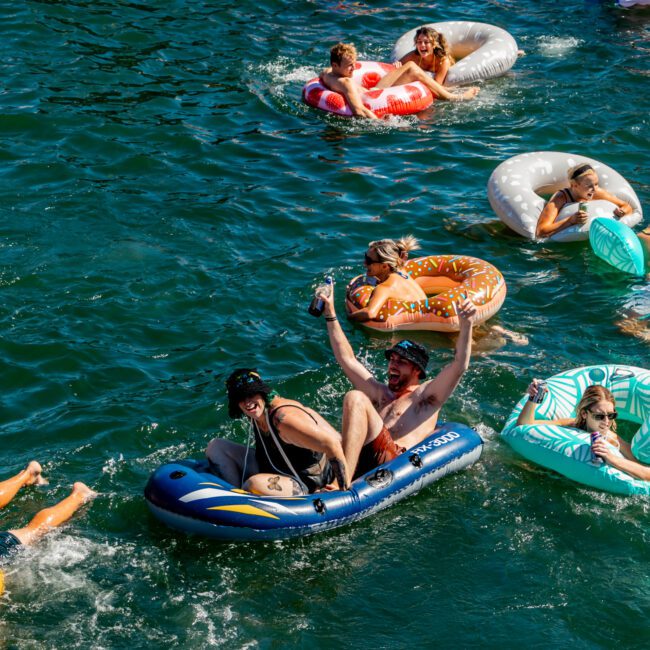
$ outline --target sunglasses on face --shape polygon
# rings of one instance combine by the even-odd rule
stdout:
[[[610,421],[614,421],[618,417],[618,413],[616,411],[608,413],[595,413],[589,410],[589,412],[593,418],[597,421],[604,421],[606,417]]]
[[[379,261],[371,258],[366,252],[364,255],[364,263],[367,267],[373,264],[379,263]]]

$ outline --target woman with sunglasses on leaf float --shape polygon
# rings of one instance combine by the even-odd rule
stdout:
[[[211,441],[206,452],[212,471],[231,484],[257,494],[276,496],[295,496],[315,492],[332,482],[334,478],[347,489],[349,482],[340,434],[319,414],[296,401],[280,397],[261,377],[257,371],[250,369],[238,369],[232,373],[226,382],[230,418],[248,417],[255,440],[255,448],[218,438]]]
[[[418,240],[410,235],[396,241],[389,239],[370,242],[364,257],[364,263],[366,267],[366,277],[375,279],[377,283],[371,297],[366,307],[353,312],[348,315],[349,319],[361,322],[365,322],[376,318],[383,305],[390,299],[417,303],[427,299],[427,295],[418,283],[402,270],[408,258],[409,251],[420,249]]]
[[[600,385],[589,386],[584,392],[576,408],[576,417],[551,420],[535,420],[535,412],[538,405],[534,400],[537,396],[539,381],[535,378],[528,388],[529,399],[523,407],[516,422],[516,426],[525,425],[549,424],[580,429],[589,432],[598,432],[601,437],[592,443],[593,454],[599,457],[609,465],[636,478],[643,480],[650,480],[650,466],[639,462],[632,453],[631,446],[616,433],[616,419],[618,415],[615,409],[615,399],[608,389]],[[623,457],[614,453],[614,449],[619,449]]]

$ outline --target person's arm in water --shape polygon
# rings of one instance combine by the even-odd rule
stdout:
[[[426,383],[422,396],[440,407],[445,403],[459,383],[464,373],[469,366],[472,343],[472,332],[477,313],[477,307],[467,298],[462,304],[455,303],[456,309],[460,322],[459,336],[456,343],[454,360],[442,369],[434,379]]]
[[[517,419],[516,426],[522,425],[543,424],[551,424],[561,426],[573,426],[576,421],[572,418],[566,418],[554,420],[539,420],[535,419],[535,414],[538,404],[531,399],[537,397],[539,380],[533,378],[533,382],[528,387],[527,391],[529,398],[524,405]]]
[[[640,480],[650,480],[650,466],[641,463],[633,456],[630,445],[625,441],[618,437],[618,441],[620,445],[620,450],[624,457],[622,458],[615,453],[611,445],[601,438],[594,441],[592,445],[592,450],[594,454],[602,458],[608,464]]]
[[[331,465],[336,479],[341,489],[349,489],[349,477],[340,435],[332,429],[325,427],[314,421],[310,415],[297,408],[286,407],[277,409],[273,415],[273,421],[282,439],[287,443],[325,454]]]
[[[355,388],[362,391],[373,401],[379,401],[384,393],[383,385],[378,382],[370,371],[357,359],[336,315],[334,303],[334,286],[328,295],[319,293],[325,304],[323,312],[327,327],[330,344],[336,359],[345,374]]]
[[[614,212],[614,217],[620,218],[632,214],[634,210],[630,204],[620,199],[614,195],[599,187],[594,194],[594,199],[609,201],[617,206]]]
[[[566,199],[562,192],[557,192],[544,207],[539,217],[535,234],[537,238],[544,238],[549,237],[573,225],[581,225],[587,222],[588,216],[587,212],[579,210],[566,218],[556,221],[557,216],[566,203]]]

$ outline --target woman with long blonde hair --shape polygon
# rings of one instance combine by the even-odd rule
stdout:
[[[608,389],[599,385],[589,386],[584,392],[576,408],[576,416],[572,418],[563,418],[552,420],[535,420],[535,413],[537,405],[535,400],[539,389],[539,380],[534,379],[528,388],[529,399],[521,410],[516,425],[549,424],[580,429],[589,432],[596,432],[601,435],[592,445],[592,452],[608,464],[636,478],[643,480],[650,480],[650,466],[642,463],[634,457],[630,444],[616,433],[616,419],[618,415],[615,409],[615,399]],[[614,452],[615,448],[619,448],[623,458]]]

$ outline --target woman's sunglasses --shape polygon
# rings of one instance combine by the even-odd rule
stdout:
[[[379,263],[379,261],[371,258],[367,253],[364,253],[364,264],[367,266],[371,266],[369,265]]]
[[[593,418],[597,421],[603,421],[606,417],[610,421],[615,421],[619,414],[615,411],[610,413],[595,413],[589,410],[589,412]]]

